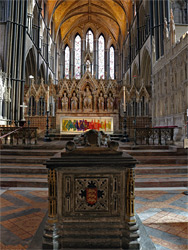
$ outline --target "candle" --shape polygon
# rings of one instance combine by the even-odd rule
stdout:
[[[47,96],[47,112],[49,112],[49,87],[48,85]]]
[[[123,99],[124,103],[123,108],[124,108],[124,112],[126,112],[126,101],[125,90],[125,86],[123,86]]]

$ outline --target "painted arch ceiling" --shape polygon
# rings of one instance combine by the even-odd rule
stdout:
[[[132,0],[47,0],[47,6],[49,13],[49,21],[53,20],[55,25],[55,29],[56,35],[60,29],[61,36],[63,40],[72,32],[78,27],[84,26],[85,24],[90,23],[96,27],[99,27],[109,33],[109,36],[113,38],[117,42],[121,42],[125,37],[127,31],[126,28],[126,21],[130,22],[131,15],[132,11]]]

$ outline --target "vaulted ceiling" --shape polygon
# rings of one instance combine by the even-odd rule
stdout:
[[[123,41],[127,32],[126,27],[126,21],[130,22],[132,10],[132,0],[48,0],[47,5],[49,16],[49,22],[53,21],[55,26],[55,30],[56,34],[60,31],[63,41],[75,28],[82,27],[89,23],[93,24],[96,28],[104,30],[109,33],[109,36],[113,38],[117,42]]]

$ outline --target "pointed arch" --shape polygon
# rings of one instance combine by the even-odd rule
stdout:
[[[81,36],[77,33],[74,40],[74,74],[76,79],[80,79],[81,75]]]
[[[26,83],[29,83],[29,75],[33,75],[36,81],[37,77],[36,73],[37,71],[36,62],[36,58],[34,50],[34,48],[31,48],[27,54],[25,62],[25,71]]]
[[[86,34],[86,47],[87,47],[89,43],[89,46],[90,52],[93,52],[94,48],[94,34],[92,30],[90,29],[92,28],[89,28]]]
[[[105,73],[105,39],[103,35],[104,34],[101,34],[98,39],[98,76],[99,80],[100,78],[104,79]]]

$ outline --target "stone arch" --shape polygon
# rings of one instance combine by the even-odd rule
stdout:
[[[33,9],[33,23],[34,25],[38,25],[38,7],[36,3]]]
[[[147,49],[144,49],[144,51],[142,55],[141,64],[141,78],[143,79],[145,86],[150,86],[151,76],[151,60],[150,55]]]
[[[132,72],[132,85],[134,83],[136,88],[138,89],[140,86],[139,79],[139,75],[138,66],[135,62],[133,65]]]
[[[45,82],[46,78],[45,75],[46,77],[45,71],[45,67],[43,62],[40,66],[39,73],[38,71],[39,80],[39,84],[43,78],[44,82]]]
[[[33,75],[36,82],[37,76],[36,71],[37,73],[36,64],[36,58],[34,50],[34,48],[31,48],[28,53],[26,57],[25,66],[25,73],[26,83],[29,83],[29,75]]]
[[[95,40],[96,34],[96,28],[94,24],[92,23],[88,23],[84,26],[83,33],[84,38],[86,38],[86,35],[89,30],[91,30],[93,32],[93,36]]]
[[[81,28],[79,27],[76,28],[76,30],[75,28],[71,34],[70,39],[70,44],[71,46],[70,47],[74,48],[74,44],[75,38],[78,34],[81,38],[82,40],[83,38],[83,32]]]

